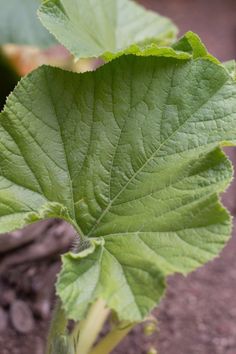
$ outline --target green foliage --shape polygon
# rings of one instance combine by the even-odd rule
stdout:
[[[227,187],[232,177],[232,168],[219,146],[235,143],[236,123],[236,84],[225,68],[214,61],[204,52],[196,57],[192,52],[177,52],[170,50],[168,56],[141,57],[134,55],[127,55],[112,61],[94,72],[82,74],[72,73],[49,67],[42,67],[23,79],[8,100],[0,119],[0,232],[6,232],[43,218],[58,216],[72,223],[84,241],[85,247],[77,253],[70,252],[63,257],[63,268],[58,280],[57,291],[68,317],[77,320],[84,317],[90,304],[98,298],[104,299],[110,308],[114,309],[121,319],[133,322],[142,320],[161,298],[165,287],[164,280],[166,275],[178,272],[185,274],[215,257],[223,247],[229,236],[231,228],[230,217],[219,201],[218,194]],[[193,46],[200,45],[197,40]]]
[[[42,47],[46,47],[52,44],[56,43],[53,37],[45,30],[37,17],[36,13],[41,1],[39,0],[0,0],[0,45],[6,44],[8,43],[24,45],[30,45]]]
[[[0,115],[0,232],[7,232],[44,219],[58,217],[73,225],[78,238],[75,249],[62,257],[63,265],[57,281],[57,293],[60,298],[50,330],[47,353],[108,353],[136,323],[143,320],[164,294],[166,276],[177,272],[186,274],[217,256],[228,239],[231,229],[231,218],[219,201],[219,195],[229,184],[232,177],[232,167],[220,147],[236,143],[236,89],[234,60],[222,65],[208,51],[197,35],[190,32],[173,44],[177,29],[170,20],[145,9],[131,0],[44,0],[39,11],[40,19],[50,32],[78,58],[100,57],[109,63],[94,72],[78,74],[49,67],[41,67],[20,82],[8,99],[4,110]],[[46,46],[55,42],[39,24],[35,12],[40,0],[0,0],[2,11],[0,15],[0,44],[13,43]],[[91,351],[97,335],[109,312],[106,306],[114,311],[113,316],[123,327],[118,325]],[[67,332],[68,318],[79,322],[71,335]],[[151,332],[156,328],[152,326],[146,329]]]
[[[236,80],[236,64],[235,60],[231,60],[226,62],[225,61],[224,65],[227,70],[232,77],[232,78]]]
[[[171,46],[173,47],[165,47],[158,45],[154,43],[149,44],[141,45],[134,44],[127,48],[116,53],[106,53],[105,56],[106,61],[110,61],[123,55],[127,55],[132,54],[139,56],[154,56],[169,57],[179,59],[204,58],[213,61],[214,63],[221,64],[218,60],[210,54],[208,52],[198,35],[190,31],[189,31],[178,41]],[[228,66],[231,64],[232,67],[232,62],[228,62]]]
[[[134,44],[145,45],[155,43],[165,45],[171,43],[175,37],[177,30],[175,26],[170,20],[151,11],[146,10],[134,2],[129,0],[90,0],[86,1],[82,0],[45,0],[39,11],[39,16],[42,22],[49,31],[73,54],[78,58],[99,57],[109,58],[116,53],[124,50]]]
[[[198,35],[194,33],[191,31],[189,31],[181,38],[177,42],[173,44],[172,48],[176,49],[174,50],[185,52],[191,54],[194,59],[199,58],[203,58],[203,57],[212,61],[218,64],[220,64],[220,62],[208,52],[205,46],[202,42]]]

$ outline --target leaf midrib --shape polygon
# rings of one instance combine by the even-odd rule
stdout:
[[[193,112],[185,119],[183,123],[178,126],[159,146],[151,155],[146,161],[133,175],[122,188],[109,203],[108,205],[101,214],[92,227],[86,236],[90,237],[92,233],[109,211],[112,206],[114,203],[126,189],[128,186],[146,166],[147,165],[152,161],[155,156],[166,143],[184,126],[196,113],[214,97],[224,86],[229,79],[227,76],[224,81],[220,87],[215,91],[213,93],[210,97],[208,97],[206,101],[205,101]],[[194,60],[198,62],[198,59]],[[173,81],[173,76],[172,79]]]

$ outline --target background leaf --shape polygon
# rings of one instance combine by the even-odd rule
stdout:
[[[56,43],[55,39],[44,29],[37,16],[37,10],[41,2],[40,0],[0,0],[0,45],[11,43],[12,44],[30,45],[34,46],[45,47],[49,46],[52,44]]]
[[[144,8],[130,0],[65,0],[45,0],[39,11],[39,16],[42,22],[49,31],[73,54],[78,58],[99,57],[105,53],[109,56],[123,50],[134,44],[148,44],[152,43],[163,44],[168,44],[172,42],[178,30],[170,20]]]
[[[76,254],[70,253],[63,257],[63,268],[57,287],[59,295],[70,318],[79,319],[83,317],[90,303],[98,297],[103,298],[118,314],[121,319],[138,322],[152,309],[164,291],[164,276],[176,272],[187,273],[216,256],[229,238],[231,224],[229,215],[219,202],[217,195],[226,188],[232,177],[232,167],[218,145],[235,143],[236,129],[236,84],[224,67],[205,58],[189,59],[158,57],[141,57],[127,55],[105,65],[95,72],[76,74],[48,67],[42,67],[21,81],[7,102],[6,107],[0,118],[0,231],[5,232],[43,218],[58,216],[72,223],[82,237],[90,240],[85,250]]]

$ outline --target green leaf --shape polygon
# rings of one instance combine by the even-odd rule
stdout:
[[[206,58],[184,59],[173,57],[140,57],[128,55],[112,61],[94,72],[79,74],[67,72],[54,68],[42,67],[23,79],[8,100],[0,119],[0,232],[6,232],[42,218],[58,216],[72,223],[84,240],[77,254],[69,253],[63,257],[63,269],[58,281],[57,290],[69,318],[77,320],[83,318],[90,304],[98,297],[103,298],[122,320],[138,321],[145,317],[160,299],[164,289],[164,277],[175,272],[188,273],[216,256],[229,238],[231,227],[230,217],[219,201],[218,194],[227,187],[232,177],[232,167],[219,146],[235,143],[236,129],[236,83],[222,65],[217,64]]]
[[[29,45],[42,47],[46,47],[57,42],[55,40],[44,28],[37,17],[37,10],[42,1],[38,0],[0,0],[0,45],[7,44],[7,43],[25,45]]]
[[[151,11],[146,10],[134,2],[129,0],[63,0],[45,0],[39,11],[39,16],[42,22],[49,31],[73,54],[79,58],[98,57],[102,56],[105,58],[124,50],[131,45],[136,44],[144,45],[154,43],[165,45],[171,43],[176,36],[177,30],[175,26],[170,20]]]
[[[123,55],[128,55],[133,54],[139,56],[155,56],[170,57],[178,59],[204,58],[205,59],[210,60],[217,64],[220,64],[220,62],[208,52],[198,35],[190,31],[189,31],[179,40],[170,47],[165,47],[158,45],[154,43],[142,45],[135,44],[131,45],[127,48],[116,53],[111,53],[107,52],[103,54],[103,56],[107,62],[108,61],[115,59]]]
[[[135,250],[130,249],[130,253],[123,245],[119,250],[119,242],[114,253],[109,251],[105,244],[105,241],[103,237],[91,240],[91,246],[78,254],[70,253],[63,257],[63,267],[57,289],[58,294],[63,300],[66,311],[69,318],[80,319],[85,317],[89,304],[101,297],[105,298],[110,308],[115,310],[121,318],[130,319],[138,321],[142,320],[157,303],[163,294],[165,287],[164,277],[157,265],[148,258],[144,249],[141,253],[138,246],[136,255],[132,254]],[[117,252],[123,254],[124,261],[120,261]]]
[[[205,58],[214,62],[218,64],[220,64],[220,62],[213,56],[209,53],[208,53],[207,49],[197,34],[190,31],[189,31],[181,38],[175,43],[172,46],[175,50],[184,52],[192,54],[193,58],[201,58],[205,57]]]
[[[235,60],[231,60],[226,62],[225,61],[224,66],[232,77],[234,79],[236,79],[236,64]]]
[[[192,54],[187,52],[176,50],[170,47],[160,47],[159,45],[152,43],[153,44],[142,46],[136,45],[132,45],[126,49],[115,54],[110,53],[108,52],[104,53],[103,58],[104,58],[106,62],[108,62],[124,55],[128,55],[132,54],[138,56],[155,56],[171,58],[182,59],[190,59],[192,58]]]

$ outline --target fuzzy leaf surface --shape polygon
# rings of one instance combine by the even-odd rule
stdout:
[[[47,47],[57,42],[56,41],[41,24],[37,16],[37,10],[41,3],[41,0],[0,0],[0,45],[11,43],[11,44],[28,45],[43,47]]]
[[[219,201],[218,194],[227,187],[232,177],[232,167],[219,146],[235,143],[236,129],[236,84],[224,67],[204,58],[184,59],[173,57],[140,57],[128,55],[112,61],[94,72],[82,74],[72,73],[49,67],[40,68],[21,81],[8,100],[0,119],[0,232],[5,232],[44,218],[57,216],[71,222],[80,234],[88,240],[83,250],[77,254],[69,253],[63,257],[63,268],[57,284],[57,290],[69,318],[80,319],[84,317],[90,303],[100,296],[123,320],[138,321],[144,318],[160,299],[164,290],[164,276],[175,272],[188,273],[216,256],[229,238],[231,227],[230,217]]]
[[[168,19],[154,12],[145,10],[143,7],[129,0],[45,0],[39,11],[39,16],[42,22],[49,31],[74,55],[78,58],[99,57],[109,57],[125,49],[134,44],[148,44],[152,43],[163,44],[170,44],[176,36],[177,30],[174,24]]]

